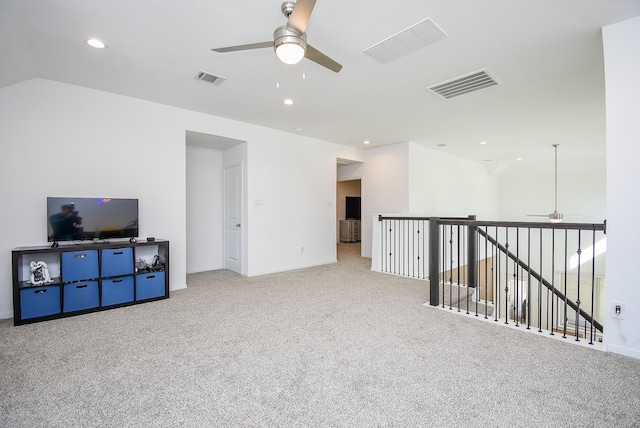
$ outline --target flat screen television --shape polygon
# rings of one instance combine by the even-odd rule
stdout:
[[[361,197],[350,196],[346,196],[345,219],[354,219],[361,220]]]
[[[47,197],[47,220],[48,242],[122,238],[138,238],[138,199],[110,198]]]

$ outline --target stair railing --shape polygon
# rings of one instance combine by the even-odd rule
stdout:
[[[576,341],[589,336],[589,343],[602,338],[603,328],[602,324],[604,291],[604,256],[598,248],[606,233],[606,224],[572,223],[512,222],[477,221],[474,216],[459,218],[379,216],[380,229],[373,242],[379,247],[373,258],[372,269],[396,275],[412,277],[429,281],[429,305],[449,308],[487,318],[492,314],[496,322],[502,318],[505,323],[526,324],[526,328],[537,327],[539,332],[547,330],[552,334],[573,335]]]

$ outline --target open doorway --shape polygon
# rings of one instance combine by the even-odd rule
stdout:
[[[239,219],[234,219],[238,229],[245,224],[243,207],[245,197],[242,182],[244,178],[244,171],[241,166],[246,163],[246,142],[226,137],[187,130],[185,134],[186,146],[186,237],[187,273],[192,273],[226,268],[243,274],[245,267],[243,263],[246,258],[245,237],[241,230],[233,242],[234,256],[237,260],[237,264],[229,265],[225,258],[229,251],[228,238],[225,227],[228,211],[223,210],[228,204],[225,182],[228,167],[239,165],[241,175],[234,181],[236,185],[234,213]]]
[[[337,200],[336,205],[336,223],[337,225],[336,238],[337,243],[346,244],[357,244],[359,247],[361,240],[361,178],[352,180],[338,181],[336,193]]]

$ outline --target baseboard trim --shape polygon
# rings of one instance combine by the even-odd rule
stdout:
[[[622,355],[638,359],[640,359],[640,351],[638,350],[627,348],[622,346],[612,345],[605,345],[605,351]]]
[[[308,268],[320,266],[330,264],[337,263],[337,259],[326,261],[308,264],[305,264],[297,266],[285,267],[277,269],[264,271],[255,272],[251,272],[246,274],[247,277],[259,276],[261,275],[279,273]]]

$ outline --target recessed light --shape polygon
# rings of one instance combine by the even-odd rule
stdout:
[[[289,99],[285,99],[284,102],[285,105],[293,105],[294,103],[294,101],[293,100],[288,98]]]
[[[106,48],[106,45],[102,41],[98,39],[93,38],[91,39],[86,40],[86,43],[93,48],[102,49]]]
[[[516,161],[520,161],[523,159],[519,157],[520,158],[516,158]]]
[[[483,141],[478,144],[483,145],[489,144],[485,141]]]
[[[366,140],[362,143],[366,145],[371,143],[370,142],[369,140],[368,140]]]

